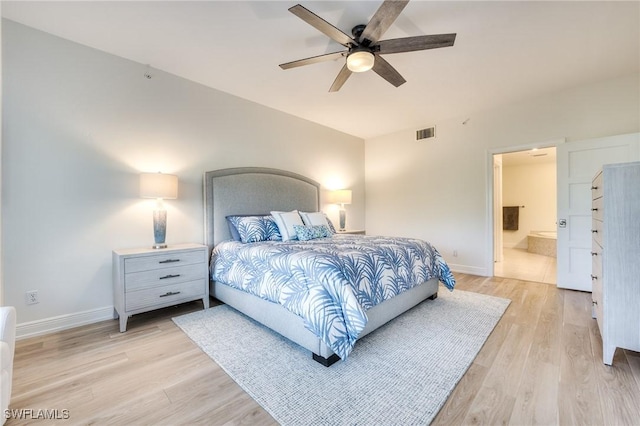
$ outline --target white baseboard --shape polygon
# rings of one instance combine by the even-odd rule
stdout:
[[[20,323],[16,325],[16,337],[18,340],[56,332],[102,321],[114,319],[113,314],[114,310],[113,305],[92,310],[63,315],[24,323]],[[485,276],[491,276],[494,274],[487,274],[486,268],[476,267],[465,265],[447,263],[453,272],[465,273],[470,275]]]
[[[42,335],[102,321],[113,319],[113,314],[114,310],[113,306],[108,306],[102,308],[58,316],[24,323],[20,323],[16,325],[16,339],[22,339]]]
[[[493,271],[490,273],[487,272],[486,268],[464,265],[448,263],[449,268],[454,272],[464,273],[472,275],[490,277],[488,276],[493,276]]]

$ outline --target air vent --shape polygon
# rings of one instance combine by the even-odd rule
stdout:
[[[435,126],[433,127],[427,128],[416,131],[416,140],[431,138],[435,137]]]

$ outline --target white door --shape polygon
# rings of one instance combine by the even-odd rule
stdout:
[[[560,144],[557,147],[558,212],[557,269],[557,287],[585,291],[592,291],[591,274],[591,181],[596,172],[605,164],[628,162],[640,160],[640,134],[636,133]]]
[[[494,213],[494,262],[503,262],[503,231],[502,202],[502,154],[494,154],[494,161],[493,169],[494,183],[493,191],[494,199],[494,205],[493,209]]]

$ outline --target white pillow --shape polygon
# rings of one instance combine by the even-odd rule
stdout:
[[[319,226],[323,225],[329,227],[325,214],[322,212],[298,212],[306,226]]]
[[[297,235],[294,228],[294,224],[295,225],[305,226],[297,210],[294,210],[289,212],[277,211],[271,211],[270,213],[273,217],[279,229],[283,241],[293,240],[297,240]]]

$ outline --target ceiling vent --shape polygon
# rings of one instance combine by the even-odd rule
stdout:
[[[416,131],[416,140],[426,139],[435,137],[435,126],[419,130]]]

